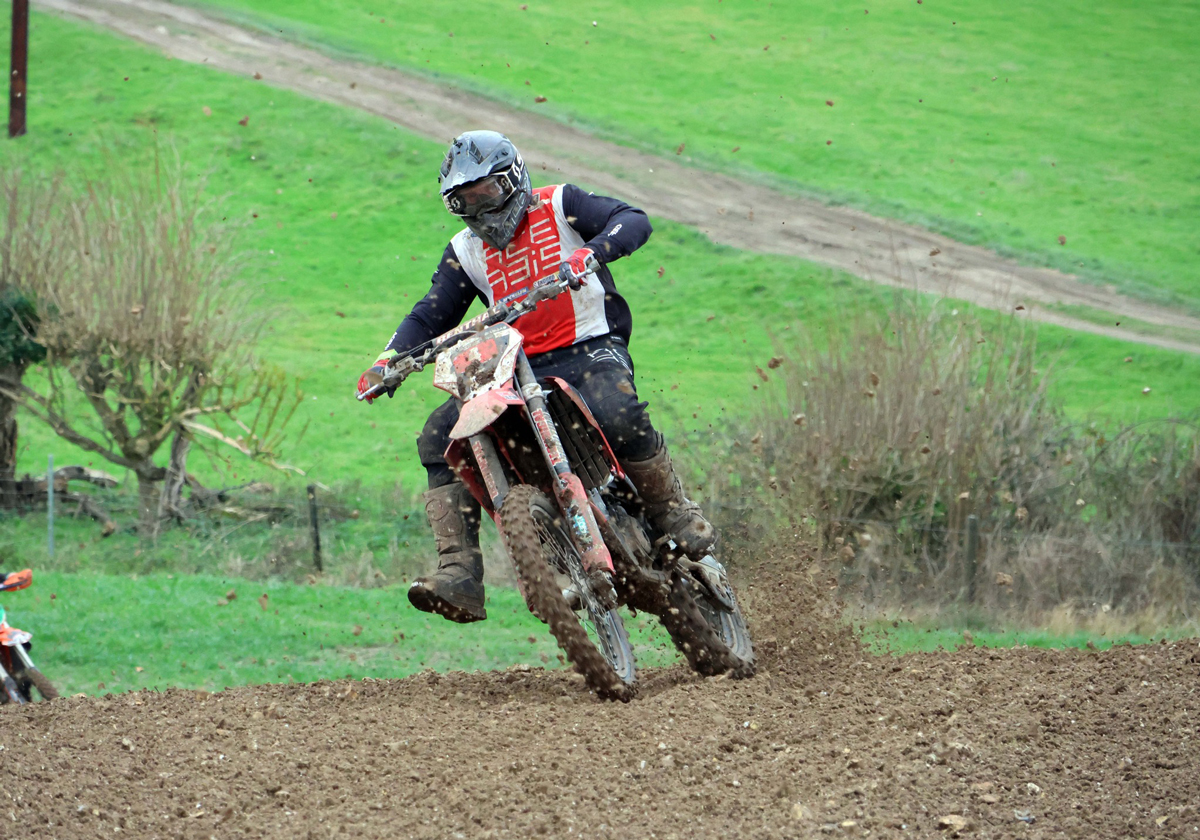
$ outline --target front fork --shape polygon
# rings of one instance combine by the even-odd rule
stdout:
[[[613,564],[588,500],[587,494],[579,478],[573,473],[555,425],[549,412],[544,392],[539,384],[523,350],[516,363],[516,382],[524,399],[543,454],[554,475],[552,487],[560,508],[566,515],[568,529],[581,555],[585,572],[601,569],[613,573]],[[494,443],[486,434],[472,436],[470,444],[495,510],[499,508],[508,491],[508,483],[502,471]]]
[[[22,704],[26,701],[21,695],[17,684],[9,669],[0,658],[0,675],[2,679],[4,691],[11,701],[17,704]],[[21,644],[7,646],[9,653],[9,663],[15,671],[14,659],[19,659],[23,668],[29,670],[35,667]]]

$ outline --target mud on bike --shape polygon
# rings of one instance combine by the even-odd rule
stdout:
[[[626,476],[581,395],[561,378],[538,380],[523,349],[523,335],[512,324],[542,303],[587,279],[551,276],[537,282],[518,302],[500,302],[478,316],[409,353],[390,359],[381,382],[359,396],[360,400],[393,393],[409,376],[434,364],[433,385],[451,394],[460,404],[460,417],[451,432],[446,461],[498,526],[528,608],[548,626],[567,658],[601,698],[629,701],[636,691],[636,662],[618,607],[655,614],[693,670],[703,675],[753,676],[756,664],[750,635],[725,569],[713,555],[689,558],[649,522],[636,489]]]
[[[60,696],[52,684],[36,667],[28,654],[32,634],[8,625],[5,609],[0,605],[0,678],[3,684],[3,690],[0,694],[0,703],[12,703],[21,704],[33,702],[36,694],[47,701]],[[32,573],[29,568],[6,576],[0,582],[0,592],[21,590],[32,584]]]

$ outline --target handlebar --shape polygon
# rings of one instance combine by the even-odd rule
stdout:
[[[511,323],[534,310],[543,301],[552,299],[578,282],[555,273],[535,282],[531,291],[517,302],[510,304],[503,302],[497,303],[476,317],[435,338],[406,355],[393,357],[386,364],[383,381],[357,396],[358,401],[371,399],[398,388],[409,375],[420,371],[434,359],[445,348],[490,326],[500,323]],[[594,274],[599,266],[591,263],[580,279]]]

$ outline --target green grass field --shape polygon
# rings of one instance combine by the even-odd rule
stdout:
[[[424,483],[411,441],[441,394],[422,380],[411,383],[395,399],[367,407],[352,400],[353,382],[413,302],[424,293],[433,266],[453,229],[436,196],[436,169],[442,147],[406,134],[382,120],[161,56],[97,30],[35,14],[32,37],[39,68],[30,98],[30,135],[0,148],[5,165],[20,163],[40,169],[74,165],[95,173],[111,166],[150,166],[154,155],[178,155],[188,172],[206,178],[210,194],[224,197],[223,212],[245,224],[243,236],[263,304],[276,313],[260,350],[268,360],[288,365],[302,377],[306,396],[284,457],[330,487],[356,481],[389,488],[398,480],[415,492]],[[891,292],[802,261],[749,254],[718,246],[683,226],[656,221],[657,232],[647,247],[615,268],[635,312],[634,350],[643,395],[668,429],[692,431],[701,442],[708,427],[753,396],[754,369],[787,343],[788,328],[798,320],[817,330],[849,309],[887,305]],[[1058,358],[1063,400],[1081,420],[1094,413],[1120,421],[1192,409],[1197,401],[1200,359],[1045,327],[1042,333],[1047,360]],[[24,424],[19,469],[39,472],[51,450],[59,463],[92,461],[29,421]],[[223,479],[234,483],[263,470],[235,460]],[[213,472],[198,455],[190,466],[208,479]]]
[[[35,572],[33,587],[2,597],[11,624],[34,634],[33,660],[64,694],[176,687],[216,690],[235,685],[348,678],[400,678],[427,668],[438,670],[487,670],[513,666],[560,667],[557,645],[541,623],[529,613],[515,590],[502,588],[489,592],[487,623],[471,626],[457,625],[417,611],[409,605],[402,588],[372,590],[240,580],[201,575],[124,576]],[[626,620],[639,662],[646,667],[666,664],[675,658],[666,634],[642,617]]]
[[[264,476],[291,489],[313,479],[334,487],[343,506],[362,506],[363,517],[330,525],[328,551],[365,571],[359,584],[376,585],[368,571],[403,561],[398,549],[429,538],[412,500],[424,483],[411,440],[440,396],[423,381],[370,408],[352,400],[354,380],[426,285],[452,227],[436,195],[436,169],[443,149],[383,121],[211,70],[173,61],[94,29],[34,14],[29,136],[0,146],[0,166],[73,167],[98,175],[113,166],[151,166],[155,154],[178,156],[189,174],[207,179],[209,194],[223,197],[223,213],[245,224],[242,240],[272,319],[261,352],[302,375],[306,396],[283,459],[306,469],[308,477],[288,480],[237,459],[226,468],[194,454],[189,467],[210,481],[233,483]],[[427,666],[481,668],[525,661],[537,666],[554,651],[509,590],[492,589],[494,622],[479,634],[410,612],[400,586],[354,589],[179,575],[237,551],[246,552],[256,577],[294,578],[307,550],[303,525],[282,536],[267,526],[200,533],[173,531],[149,548],[127,533],[103,542],[90,522],[61,522],[59,572],[39,574],[35,589],[4,598],[14,623],[38,633],[36,657],[65,689],[91,691],[174,685],[212,688],[239,683],[344,676],[398,676]],[[692,446],[704,446],[713,427],[757,397],[755,368],[788,344],[789,331],[801,323],[815,330],[855,309],[888,306],[891,292],[802,261],[755,255],[713,245],[694,230],[656,220],[656,233],[647,247],[617,267],[616,276],[634,308],[639,381],[661,424]],[[1075,418],[1118,422],[1195,409],[1200,358],[1045,327],[1041,332],[1044,358],[1059,370],[1057,391]],[[0,518],[0,557],[9,569],[44,562],[44,517]],[[19,468],[37,472],[52,451],[58,463],[104,463],[67,446],[27,418],[23,421]],[[682,136],[703,162],[732,167],[742,159]],[[589,122],[620,137],[629,115],[615,109]],[[743,145],[753,165],[770,160],[771,142]],[[906,193],[874,178],[870,188],[900,205]],[[1187,243],[1187,233],[1157,255],[1174,266]],[[1082,193],[1072,212],[1102,214],[1105,205]],[[1143,278],[1170,292],[1171,270],[1155,268]],[[833,193],[842,187],[806,181],[801,167],[787,177]],[[704,108],[687,106],[679,117],[701,126]],[[1126,258],[1094,252],[1087,258],[1112,268]],[[290,566],[276,574],[265,566],[276,553]],[[356,570],[340,569],[330,578],[355,583]],[[631,132],[630,141],[650,145],[651,134]],[[928,181],[953,192],[938,171]],[[238,599],[218,608],[229,587]],[[7,20],[0,22],[0,42],[8,39]],[[732,34],[716,32],[723,50]],[[269,610],[255,601],[265,591]],[[842,178],[856,167],[843,162]]]
[[[189,0],[292,39],[447,79],[501,99],[591,128],[615,139],[668,154],[680,147],[695,161],[934,228],[962,239],[1119,286],[1123,291],[1200,310],[1193,269],[1200,250],[1200,150],[1187,139],[1196,128],[1197,111],[1184,103],[1200,79],[1200,8],[1186,0],[1147,4],[1069,0],[1063,3],[907,0],[859,4],[727,2],[597,0],[585,8],[572,4],[433,0],[419,5],[396,0]]]

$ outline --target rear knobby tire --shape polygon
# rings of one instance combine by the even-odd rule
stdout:
[[[684,656],[693,670],[704,676],[727,674],[736,679],[751,678],[756,672],[755,658],[749,633],[735,599],[733,612],[720,610],[708,603],[702,591],[701,585],[682,569],[676,568],[672,573],[667,610],[660,619],[677,648]]]
[[[512,488],[499,511],[501,529],[530,610],[548,625],[559,646],[590,688],[601,698],[628,702],[634,695],[635,668],[632,650],[618,611],[594,607],[585,611],[595,627],[597,639],[593,640],[563,596],[555,575],[554,563],[570,565],[558,570],[569,575],[576,586],[587,582],[582,572],[582,561],[565,530],[558,508],[542,493],[531,486],[519,485]]]

